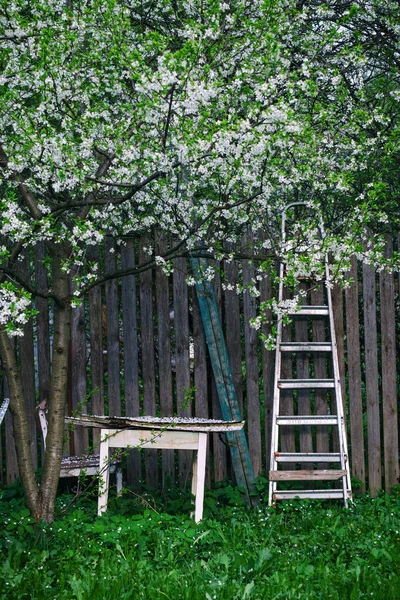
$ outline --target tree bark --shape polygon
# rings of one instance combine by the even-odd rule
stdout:
[[[54,305],[54,331],[52,353],[52,367],[49,398],[48,431],[44,464],[40,486],[36,478],[30,450],[30,426],[22,387],[21,372],[18,367],[13,346],[4,329],[0,329],[0,350],[10,390],[10,408],[13,418],[14,437],[20,474],[24,490],[26,504],[32,515],[38,521],[54,521],[54,506],[61,464],[63,444],[65,407],[67,395],[68,349],[70,335],[71,309],[67,301],[69,293],[69,276],[61,269],[62,261],[66,256],[67,244],[57,244],[52,246],[52,291],[60,301]]]

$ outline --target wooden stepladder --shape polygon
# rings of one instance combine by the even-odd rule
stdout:
[[[346,508],[352,496],[347,444],[336,339],[332,306],[331,279],[327,256],[325,262],[325,276],[324,305],[303,304],[289,316],[295,321],[293,331],[297,330],[296,319],[305,323],[306,339],[308,339],[313,319],[323,319],[325,332],[329,334],[329,341],[315,341],[287,341],[283,341],[283,316],[278,314],[276,349],[270,471],[269,476],[269,505],[279,500],[292,499],[296,497],[320,499],[342,499]],[[301,364],[301,357],[313,364],[322,359],[331,378],[302,378],[304,370],[295,366]],[[325,439],[328,440],[328,431],[331,431],[331,451],[314,451],[316,443],[317,431],[325,431]],[[330,397],[330,407],[326,402],[326,415],[316,410],[316,402],[312,401],[313,395],[323,393]],[[285,299],[285,279],[286,265],[281,262],[279,274],[279,303]],[[297,373],[297,378],[284,378],[284,372],[288,369],[282,369],[283,356],[293,364]],[[305,393],[310,395],[307,414],[301,414],[300,395]],[[282,240],[286,235],[286,213],[288,209],[305,203],[300,202],[289,205],[282,214]],[[287,451],[281,440],[290,429],[292,433],[291,451]],[[302,450],[299,440],[306,429],[308,438],[307,451]],[[290,393],[290,404],[293,414],[289,414],[288,408],[285,404]],[[321,237],[325,236],[321,220]],[[316,367],[309,369],[315,375]],[[309,484],[310,481],[323,483]],[[335,486],[335,482],[340,482],[340,486]],[[292,484],[298,489],[292,489]]]

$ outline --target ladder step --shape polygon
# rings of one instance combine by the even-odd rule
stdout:
[[[290,462],[302,462],[319,463],[317,462],[326,463],[341,463],[341,458],[340,453],[286,453],[279,452],[275,453],[275,461],[281,463]]]
[[[334,379],[284,379],[282,380],[278,380],[278,388],[283,389],[325,389],[334,388],[335,384]]]
[[[344,496],[343,489],[334,489],[330,490],[293,490],[277,491],[273,493],[273,501],[280,500],[288,500],[296,498],[305,499],[343,499]],[[349,500],[351,497],[351,492],[347,491],[345,495]]]
[[[290,315],[295,316],[301,316],[299,317],[306,316],[327,316],[329,313],[329,309],[327,305],[316,306],[306,305],[302,305],[295,311],[293,313],[289,312]]]
[[[321,415],[303,416],[298,416],[294,415],[288,416],[281,416],[276,416],[276,421],[277,425],[338,425],[338,419],[337,415],[331,415],[325,416]]]
[[[274,470],[269,472],[269,479],[273,481],[288,481],[311,480],[338,480],[347,475],[346,470],[329,470],[321,469],[319,470],[298,470],[278,471]]]
[[[332,344],[329,342],[281,342],[279,345],[279,349],[283,352],[328,352],[332,351]]]

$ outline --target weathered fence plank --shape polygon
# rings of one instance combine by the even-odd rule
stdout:
[[[161,416],[173,416],[173,393],[171,359],[171,329],[170,308],[169,279],[160,266],[156,267],[156,292],[157,314],[157,332],[158,366],[159,394],[160,408]],[[161,453],[162,465],[162,481],[164,487],[169,486],[175,481],[174,472],[174,450],[168,450]],[[166,251],[168,246],[167,240],[163,235],[161,231],[157,231],[156,236],[155,255],[163,255]]]
[[[363,412],[361,386],[361,361],[360,350],[359,317],[358,279],[357,268],[357,260],[354,255],[351,260],[351,266],[348,276],[352,281],[345,291],[346,305],[346,326],[349,393],[350,434],[351,444],[351,459],[352,475],[358,478],[362,483],[359,490],[363,493],[365,490],[365,472],[364,449],[363,422]]]
[[[153,310],[153,277],[152,270],[148,269],[140,273],[140,328],[141,358],[143,389],[143,405],[144,415],[156,416],[156,393],[155,370],[154,333]],[[146,484],[157,488],[158,480],[157,455],[157,450],[149,449],[144,450]],[[148,236],[144,236],[140,239],[139,246],[139,266],[149,261],[149,255],[146,249],[151,245],[151,241]]]
[[[274,390],[275,351],[267,350],[264,343],[262,345],[262,367],[263,385],[264,407],[265,446],[266,450],[266,455],[265,470],[268,471],[270,467],[269,463],[270,459],[269,452],[270,454],[272,427],[272,418]],[[266,274],[260,282],[260,302],[262,303],[271,299],[273,295],[271,276]],[[262,334],[267,337],[271,334],[272,328],[271,319],[272,321],[272,311],[268,310],[265,314],[266,321],[262,326]]]
[[[138,344],[136,279],[134,274],[124,276],[121,280],[123,343],[125,411],[126,416],[139,416],[140,412],[139,377]],[[127,457],[127,483],[139,489],[141,477],[141,458],[139,450],[132,450]],[[121,249],[121,270],[128,271],[135,268],[135,243],[134,239],[129,239]]]
[[[102,304],[101,299],[101,286],[96,286],[89,291],[88,298],[89,326],[90,348],[91,395],[91,411],[93,415],[104,415],[104,376],[103,363],[104,359],[103,350]],[[100,261],[100,250],[99,246],[90,246],[87,251],[88,255],[88,261],[98,264]],[[95,429],[93,431],[93,445],[95,453],[99,451],[99,442],[100,432]]]
[[[224,292],[225,314],[225,330],[227,350],[229,355],[233,378],[241,414],[243,416],[243,386],[242,363],[242,344],[240,326],[240,301],[236,287],[238,283],[238,266],[236,261],[223,261],[226,288]]]
[[[173,295],[175,344],[176,393],[177,405],[177,416],[188,417],[192,415],[191,396],[190,390],[191,386],[190,369],[189,340],[189,321],[188,298],[188,291],[186,283],[187,273],[187,264],[186,259],[179,258],[174,261],[173,282]],[[178,456],[179,466],[179,481],[181,485],[186,485],[191,473],[192,463],[192,451],[181,451]]]
[[[79,306],[72,309],[71,320],[71,334],[69,350],[70,356],[70,367],[68,375],[68,386],[70,395],[72,411],[80,413],[87,413],[86,398],[87,393],[86,378],[86,328],[85,307],[84,301]],[[88,452],[88,429],[86,428],[77,426],[71,434],[73,443],[73,454],[79,456]],[[72,291],[76,288],[72,282],[72,284]]]
[[[120,381],[120,362],[119,331],[118,282],[115,278],[107,281],[105,286],[106,306],[106,312],[104,316],[106,319],[107,343],[107,364],[108,386],[108,398],[109,412],[110,416],[121,416]],[[113,273],[117,270],[116,248],[115,242],[111,236],[105,237],[104,252],[105,274],[109,275]]]
[[[30,431],[30,446],[32,459],[35,469],[38,465],[36,421],[36,413],[35,408],[36,404],[34,358],[34,344],[33,321],[30,320],[22,326],[23,334],[18,340],[18,347],[21,373],[22,387],[26,405],[27,414]],[[21,264],[21,268],[28,280],[30,271],[29,256],[25,252]]]
[[[326,317],[312,317],[312,340],[315,342],[326,342]],[[319,453],[325,453],[329,452],[329,437],[327,427],[316,427],[316,451]],[[327,392],[320,389],[315,389],[315,415],[328,415],[328,403]],[[314,372],[315,379],[326,379],[327,375],[327,370],[326,357],[317,352],[313,358]],[[324,288],[322,284],[313,288],[311,292],[311,304],[317,306],[322,306],[325,304],[324,293]],[[322,463],[320,466],[321,469],[327,469],[330,467]]]
[[[295,453],[295,447],[294,426],[288,426],[281,429],[280,436],[280,451],[287,453]],[[280,414],[285,415],[294,415],[294,406],[293,391],[289,389],[282,389],[280,393]],[[281,379],[292,379],[293,375],[293,369],[291,353],[283,353],[281,360]],[[282,328],[282,342],[288,342],[292,341],[292,337],[291,324],[284,324]],[[286,464],[287,470],[295,469],[295,465],[291,463]],[[287,290],[284,290],[284,300],[289,297]]]
[[[39,401],[45,400],[49,400],[50,376],[50,345],[49,322],[49,307],[47,298],[36,298],[36,307],[38,314],[36,318],[37,328],[37,358],[38,380]],[[35,275],[36,285],[39,290],[45,290],[47,287],[47,273],[45,265],[46,251],[44,242],[39,242],[36,247],[35,252]]]
[[[377,328],[376,283],[376,274],[373,265],[363,264],[363,290],[364,324],[365,366],[367,414],[368,456],[368,486],[371,496],[374,497],[382,487],[381,458],[381,442],[379,396],[378,351]]]
[[[296,317],[294,326],[295,330],[295,340],[299,342],[308,342],[308,321],[307,317]],[[298,379],[309,379],[309,358],[307,353],[298,353],[296,357],[296,371]],[[298,411],[298,415],[311,415],[310,394],[308,390],[299,389],[297,397]],[[311,427],[307,426],[302,426],[299,433],[300,443],[300,452],[307,453],[313,451],[312,437],[311,432]],[[307,292],[307,283],[301,283],[299,287],[299,291]],[[305,470],[310,469],[310,464],[305,464],[300,468]]]
[[[394,485],[398,483],[399,473],[398,418],[396,378],[396,358],[395,325],[394,280],[393,272],[381,271],[380,278],[381,320],[381,331],[382,373],[382,393],[384,460],[385,468],[385,489],[388,493]],[[391,236],[386,236],[385,255],[388,259],[393,256],[393,242]]]
[[[256,477],[260,474],[262,467],[260,408],[259,372],[258,361],[258,336],[257,332],[250,324],[250,319],[254,319],[257,315],[256,297],[248,290],[254,286],[255,268],[245,260],[242,266],[244,291],[243,296],[244,333],[245,349],[246,381],[247,425],[249,448],[252,459],[254,473]],[[253,239],[253,235],[249,232],[246,237],[246,243],[252,245]]]

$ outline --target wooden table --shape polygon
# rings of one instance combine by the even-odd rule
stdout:
[[[98,512],[99,516],[107,510],[110,466],[109,454],[110,448],[133,448],[138,447],[156,449],[183,450],[194,450],[193,465],[192,493],[195,497],[195,507],[194,518],[197,523],[202,519],[204,498],[207,438],[209,432],[219,432],[236,431],[242,429],[245,421],[224,421],[177,417],[173,418],[137,417],[138,418],[82,416],[78,418],[68,418],[69,422],[81,425],[101,428]]]

